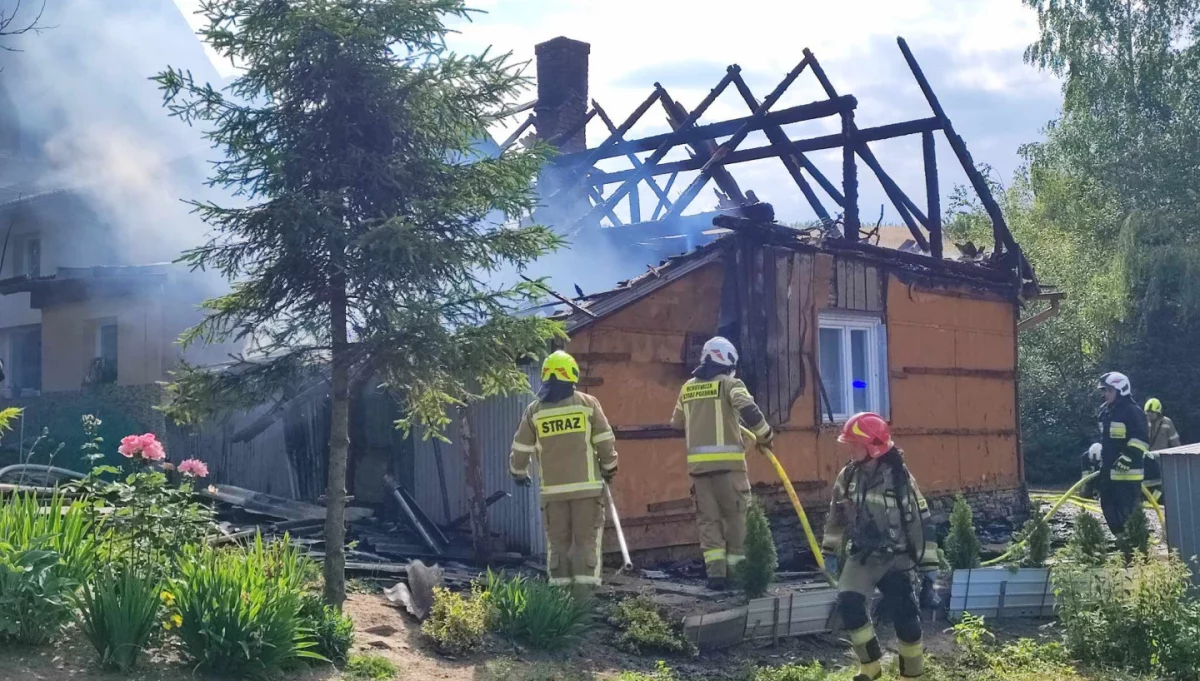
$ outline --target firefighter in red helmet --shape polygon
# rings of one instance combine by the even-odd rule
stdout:
[[[835,608],[861,666],[853,681],[871,681],[880,678],[882,651],[869,616],[868,603],[878,587],[893,615],[899,646],[900,678],[918,678],[924,671],[920,608],[932,605],[934,583],[939,565],[936,538],[927,504],[904,461],[903,452],[893,443],[887,422],[875,413],[859,413],[847,420],[837,441],[850,451],[851,461],[837,476],[823,542],[827,567],[836,572],[839,558],[843,558]],[[919,569],[923,575],[920,604],[913,589],[912,572]]]

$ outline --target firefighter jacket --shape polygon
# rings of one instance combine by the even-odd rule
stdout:
[[[939,564],[935,530],[927,503],[911,474],[903,463],[901,450],[894,449],[882,457],[848,465],[839,473],[834,486],[830,510],[826,523],[822,547],[824,551],[836,554],[844,547],[850,557],[863,560],[872,555],[880,557],[906,555],[922,569],[936,569]]]
[[[510,458],[510,472],[515,478],[529,477],[531,461],[537,463],[542,501],[560,501],[601,496],[604,478],[612,475],[617,470],[617,453],[615,449],[615,435],[596,398],[587,394],[576,392],[565,399],[554,402],[533,401],[524,412],[513,440]]]
[[[688,471],[692,476],[725,471],[744,471],[746,443],[743,438],[741,426],[743,422],[754,434],[758,442],[768,442],[772,434],[771,428],[743,382],[728,373],[721,373],[709,379],[693,378],[686,382],[682,388],[672,417],[672,427],[685,430]]]
[[[1149,447],[1147,420],[1144,413],[1129,396],[1120,396],[1112,403],[1102,405],[1099,414],[1099,421],[1102,449],[1101,479],[1125,482],[1141,482],[1144,478],[1143,458]]]
[[[1154,452],[1180,446],[1181,440],[1170,418],[1162,415],[1148,417],[1149,443],[1149,451]]]

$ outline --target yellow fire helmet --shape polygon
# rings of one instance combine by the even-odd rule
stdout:
[[[541,373],[541,379],[544,383],[552,376],[569,383],[577,383],[580,375],[579,368],[574,358],[566,352],[560,350],[552,353],[544,360]]]
[[[1148,413],[1162,413],[1162,404],[1158,398],[1150,398],[1145,404],[1144,411]]]

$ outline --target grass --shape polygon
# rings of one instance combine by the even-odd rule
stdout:
[[[386,658],[376,655],[366,655],[352,654],[342,674],[345,681],[391,681],[399,676],[399,671],[395,665]]]

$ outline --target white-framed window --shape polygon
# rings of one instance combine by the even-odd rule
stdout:
[[[33,278],[41,276],[41,257],[40,238],[36,235],[24,235],[14,240],[14,276],[26,276]]]
[[[831,410],[835,422],[843,422],[856,412],[871,411],[889,419],[888,406],[886,332],[882,322],[874,317],[831,312],[819,314],[818,354],[821,377],[828,403],[821,399],[820,409],[822,422],[827,422]]]
[[[96,338],[95,363],[99,374],[93,378],[98,382],[109,383],[116,381],[118,368],[118,327],[116,319],[105,319],[96,321]]]

